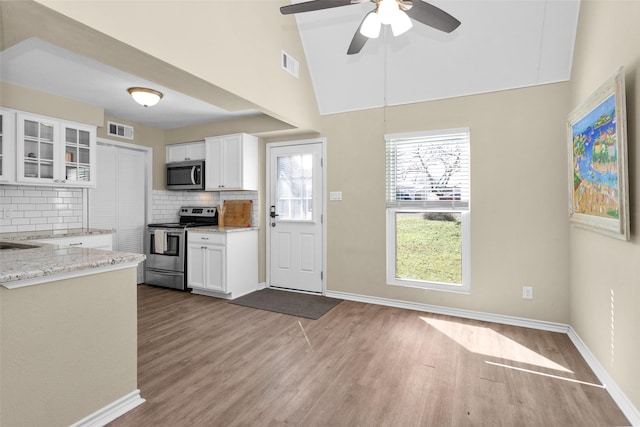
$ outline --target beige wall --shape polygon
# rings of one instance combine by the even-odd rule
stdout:
[[[39,2],[54,10],[128,45],[251,103],[267,114],[303,129],[317,129],[319,119],[318,110],[295,18],[281,15],[278,7],[289,3],[285,0],[229,0],[181,2],[177,1],[159,1],[127,2],[99,1],[85,2],[56,0]],[[286,51],[300,62],[300,78],[296,79],[281,68],[281,50]],[[128,70],[136,65],[123,60],[118,67],[154,81],[152,69]],[[66,39],[66,47],[75,51],[82,50],[83,46]],[[148,19],[152,10],[153,25],[147,25],[142,32],[139,23]],[[53,42],[63,42],[61,36]],[[96,57],[100,52],[88,53]],[[177,88],[184,92],[188,87]],[[95,43],[107,42],[106,38]],[[52,37],[42,33],[41,37]],[[165,84],[172,85],[168,79]],[[106,57],[99,60],[109,61]]]
[[[104,113],[102,108],[77,101],[37,91],[23,87],[3,82],[0,82],[0,106],[37,114],[98,126],[102,126]]]
[[[570,85],[564,83],[446,100],[327,116],[323,118],[323,130],[328,142],[328,191],[343,191],[343,201],[329,201],[327,224],[327,285],[330,290],[556,322],[569,323],[568,262],[568,225],[566,212],[565,121]],[[469,127],[471,132],[471,295],[391,286],[385,283],[385,149],[384,134],[454,128]],[[534,286],[534,300],[522,300],[522,285]]]
[[[137,389],[137,337],[136,268],[122,270],[10,290],[0,286],[0,372],[2,379],[0,390],[1,414],[0,425],[16,427],[25,426],[64,426],[76,422]]]
[[[640,137],[638,125],[640,121],[640,27],[637,22],[640,15],[640,1],[582,1],[580,13],[571,84],[571,109],[577,106],[585,99],[621,65],[626,69],[626,88],[628,132],[631,241],[624,242],[585,230],[571,227],[570,232],[571,324],[578,334],[636,407],[640,409],[640,369],[637,362],[640,346],[638,327],[640,323],[640,311],[637,306],[640,299],[640,244],[638,236],[640,188],[638,184],[638,166],[640,162]]]

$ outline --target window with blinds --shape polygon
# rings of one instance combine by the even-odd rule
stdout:
[[[456,129],[452,130],[419,134],[386,135],[386,195],[388,207],[397,207],[450,208],[455,210],[468,209],[470,197],[470,180],[469,129]]]
[[[470,292],[470,132],[466,128],[413,134],[386,135],[386,183],[387,219],[386,223],[387,249],[387,284],[460,292]]]

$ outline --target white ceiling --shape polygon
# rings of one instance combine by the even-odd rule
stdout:
[[[579,8],[579,0],[434,0],[429,2],[452,15],[463,23],[449,35],[414,21],[413,29],[395,38],[385,25],[379,39],[370,39],[358,55],[345,55],[355,31],[366,14],[375,7],[371,2],[296,14],[297,19],[321,114],[327,114],[461,96],[569,80]]]
[[[135,76],[38,39],[31,38],[0,52],[0,76],[3,81],[102,107],[109,116],[157,128],[168,129],[258,115],[263,114],[255,110],[248,110],[232,113],[216,106]],[[148,87],[162,92],[164,96],[160,103],[152,107],[144,107],[134,102],[128,93],[127,88],[136,86]]]
[[[413,29],[396,38],[384,27],[379,39],[370,39],[358,55],[345,55],[352,37],[366,13],[375,7],[370,2],[294,15],[297,20],[321,115],[475,94],[568,80],[570,76],[574,43],[580,0],[432,0],[432,4],[458,18],[463,24],[449,35],[414,21]],[[0,53],[0,77],[3,81],[103,107],[107,115],[158,128],[167,129],[263,114],[254,109],[234,113],[71,52],[38,39],[28,39]],[[135,103],[125,90],[132,86],[151,87],[164,93],[164,99],[156,106],[145,108]]]

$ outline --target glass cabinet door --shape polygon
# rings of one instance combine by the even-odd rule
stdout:
[[[17,113],[17,181],[35,184],[86,187],[95,187],[95,166],[96,128],[92,126],[24,113]]]
[[[2,110],[0,110],[0,179],[6,175],[6,171],[4,168],[5,150],[4,145],[7,140],[5,136],[5,131],[6,127],[4,125],[5,118],[6,116]]]
[[[22,176],[25,178],[31,178],[47,180],[54,180],[54,150],[56,127],[55,123],[48,123],[27,118],[23,118],[21,122],[22,130],[21,140],[23,161]]]
[[[68,182],[72,181],[87,182],[91,181],[91,155],[92,143],[91,145],[92,136],[90,131],[69,126],[64,126],[65,140],[65,178]]]
[[[13,131],[15,124],[15,113],[10,110],[0,108],[0,182],[15,182],[15,166],[16,162],[15,155],[15,135]]]

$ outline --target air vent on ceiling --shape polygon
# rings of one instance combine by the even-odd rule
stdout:
[[[111,135],[132,140],[134,139],[134,127],[125,125],[112,122],[108,122],[108,135]]]
[[[299,77],[299,62],[292,57],[288,54],[282,50],[282,67],[288,72],[297,78]]]

